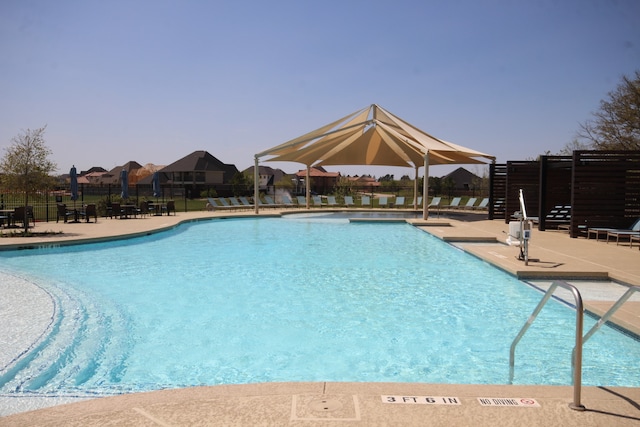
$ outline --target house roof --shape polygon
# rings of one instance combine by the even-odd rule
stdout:
[[[206,151],[200,150],[192,153],[170,164],[161,170],[163,173],[174,172],[197,171],[223,171],[224,173],[223,181],[228,182],[238,170],[234,164],[225,164]]]
[[[339,177],[341,173],[337,172],[328,172],[321,168],[312,167],[309,172],[311,177]],[[306,177],[307,173],[306,169],[305,169],[298,171],[296,174],[297,177]]]

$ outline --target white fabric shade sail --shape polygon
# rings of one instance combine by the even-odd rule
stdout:
[[[255,155],[256,172],[260,158],[270,156],[266,161],[290,161],[305,164],[308,170],[313,166],[340,165],[367,165],[412,167],[416,169],[416,178],[419,166],[425,166],[425,187],[424,195],[428,194],[428,166],[444,164],[469,164],[486,163],[486,160],[495,160],[493,156],[436,138],[417,128],[376,105],[371,105],[320,128]],[[423,197],[424,218],[427,218],[428,197]],[[309,179],[307,179],[307,190],[309,190]],[[256,198],[258,193],[256,184]]]

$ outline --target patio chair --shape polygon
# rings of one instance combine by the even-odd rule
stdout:
[[[312,196],[313,203],[315,207],[322,207],[327,205],[322,202],[321,196]]]
[[[593,235],[597,241],[601,237],[606,237],[608,242],[609,237],[608,234],[610,232],[631,232],[632,236],[636,232],[640,232],[635,229],[638,227],[640,222],[640,217],[627,229],[618,229],[610,227],[591,227],[587,228],[587,238],[590,239]]]
[[[445,208],[452,209],[456,209],[460,207],[460,205],[461,197],[454,197],[451,201],[449,205],[444,206]]]
[[[84,208],[80,213],[81,216],[85,217],[86,223],[90,222],[90,218],[94,216],[94,222],[97,223],[97,213],[96,204],[89,204],[84,207]],[[143,204],[145,203],[147,202],[143,202]],[[148,210],[147,208],[147,212],[148,214]]]
[[[463,209],[473,209],[474,206],[477,200],[477,198],[472,198],[469,198],[467,202],[463,207]]]
[[[609,242],[610,237],[615,237],[616,241],[616,245],[619,245],[620,239],[622,237],[630,241],[632,237],[640,236],[640,217],[631,227],[630,229],[621,229],[611,230],[607,231],[607,237],[606,242]]]
[[[246,197],[239,197],[240,202],[241,202],[244,207],[254,207],[254,205],[250,202],[249,201]]]
[[[433,197],[433,198],[430,203],[429,202],[428,208],[439,208],[440,206],[441,201],[441,197]],[[421,202],[420,197],[419,200],[418,204],[420,207]]]
[[[345,196],[344,199],[344,204],[347,208],[355,206],[355,204],[352,196]]]
[[[367,195],[363,196],[362,195],[361,202],[361,207],[367,206],[371,206],[371,201],[370,196],[365,196]]]
[[[232,206],[239,209],[243,207],[243,206],[236,197],[229,197],[229,201],[230,201]]]
[[[338,206],[338,204],[336,200],[335,196],[327,196],[327,206],[334,207]]]
[[[423,197],[421,196],[418,197],[413,199],[410,205],[410,207],[418,206],[416,207],[421,208],[422,208],[422,205]]]
[[[301,206],[306,206],[306,200],[305,196],[299,196],[301,195],[297,196],[296,197],[296,198],[298,206],[303,207]]]
[[[260,199],[259,197],[258,202],[258,203],[260,207],[269,208],[274,208],[278,207],[271,197],[269,196],[263,196],[265,200]]]
[[[60,222],[59,221],[61,217],[66,224],[68,218],[73,216],[74,215],[73,211],[68,210],[65,204],[58,203],[57,206],[57,215],[56,222]]]
[[[489,198],[483,198],[480,203],[476,206],[475,206],[471,209],[478,210],[483,209],[487,209],[489,201]]]
[[[26,222],[27,227],[31,222],[35,227],[35,220],[32,206],[26,206],[26,216],[25,213],[25,206],[19,206],[14,209],[13,218],[14,222],[20,222],[24,227]]]
[[[292,200],[288,195],[284,194],[283,196],[282,194],[282,202],[285,207],[294,207],[294,204]]]
[[[381,208],[388,207],[388,197],[384,196],[380,196],[378,200],[378,206]]]
[[[224,207],[228,209],[232,209],[233,207],[233,206],[229,204],[229,203],[225,198],[221,197],[219,198],[218,199],[219,203]]]
[[[175,217],[176,214],[175,201],[171,200],[172,201],[167,201],[166,205],[163,206],[163,210],[166,211],[166,212],[169,217],[172,211]]]
[[[396,198],[394,203],[396,208],[404,208],[405,206],[405,197],[401,196],[396,197]]]
[[[120,203],[113,203],[111,204],[110,217],[112,218],[116,217],[117,218],[122,218],[122,217],[124,213]]]

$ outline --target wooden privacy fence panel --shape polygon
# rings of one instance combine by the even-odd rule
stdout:
[[[506,164],[499,164],[491,163],[490,168],[489,208],[488,217],[490,220],[497,219],[505,219],[505,214],[506,186],[507,172]]]
[[[570,231],[571,237],[577,237],[585,228],[594,227],[628,228],[640,215],[640,151],[574,151],[573,156],[572,195],[572,203],[573,211]]]
[[[539,195],[540,165],[538,161],[509,161],[507,164],[505,222],[508,223],[515,211],[521,211],[519,200],[519,190],[522,189],[524,195],[526,208],[528,216],[537,216],[539,211]]]
[[[541,156],[540,162],[539,213],[539,222],[538,229],[543,232],[547,227],[554,228],[559,224],[547,223],[547,215],[558,206],[571,206],[571,183],[573,160],[572,156]]]

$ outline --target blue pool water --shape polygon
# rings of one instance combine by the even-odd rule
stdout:
[[[59,311],[43,342],[0,373],[0,393],[22,392],[68,394],[125,392],[189,386],[284,381],[378,381],[445,383],[508,383],[509,345],[542,296],[536,289],[407,224],[350,223],[346,220],[304,216],[284,218],[211,220],[183,225],[170,231],[128,240],[78,246],[0,253],[1,269],[38,285],[53,296]],[[562,303],[549,303],[517,348],[515,384],[571,384],[570,364],[575,312]],[[637,370],[640,343],[606,326],[585,345],[583,385],[640,386]],[[585,331],[595,322],[586,317]]]

